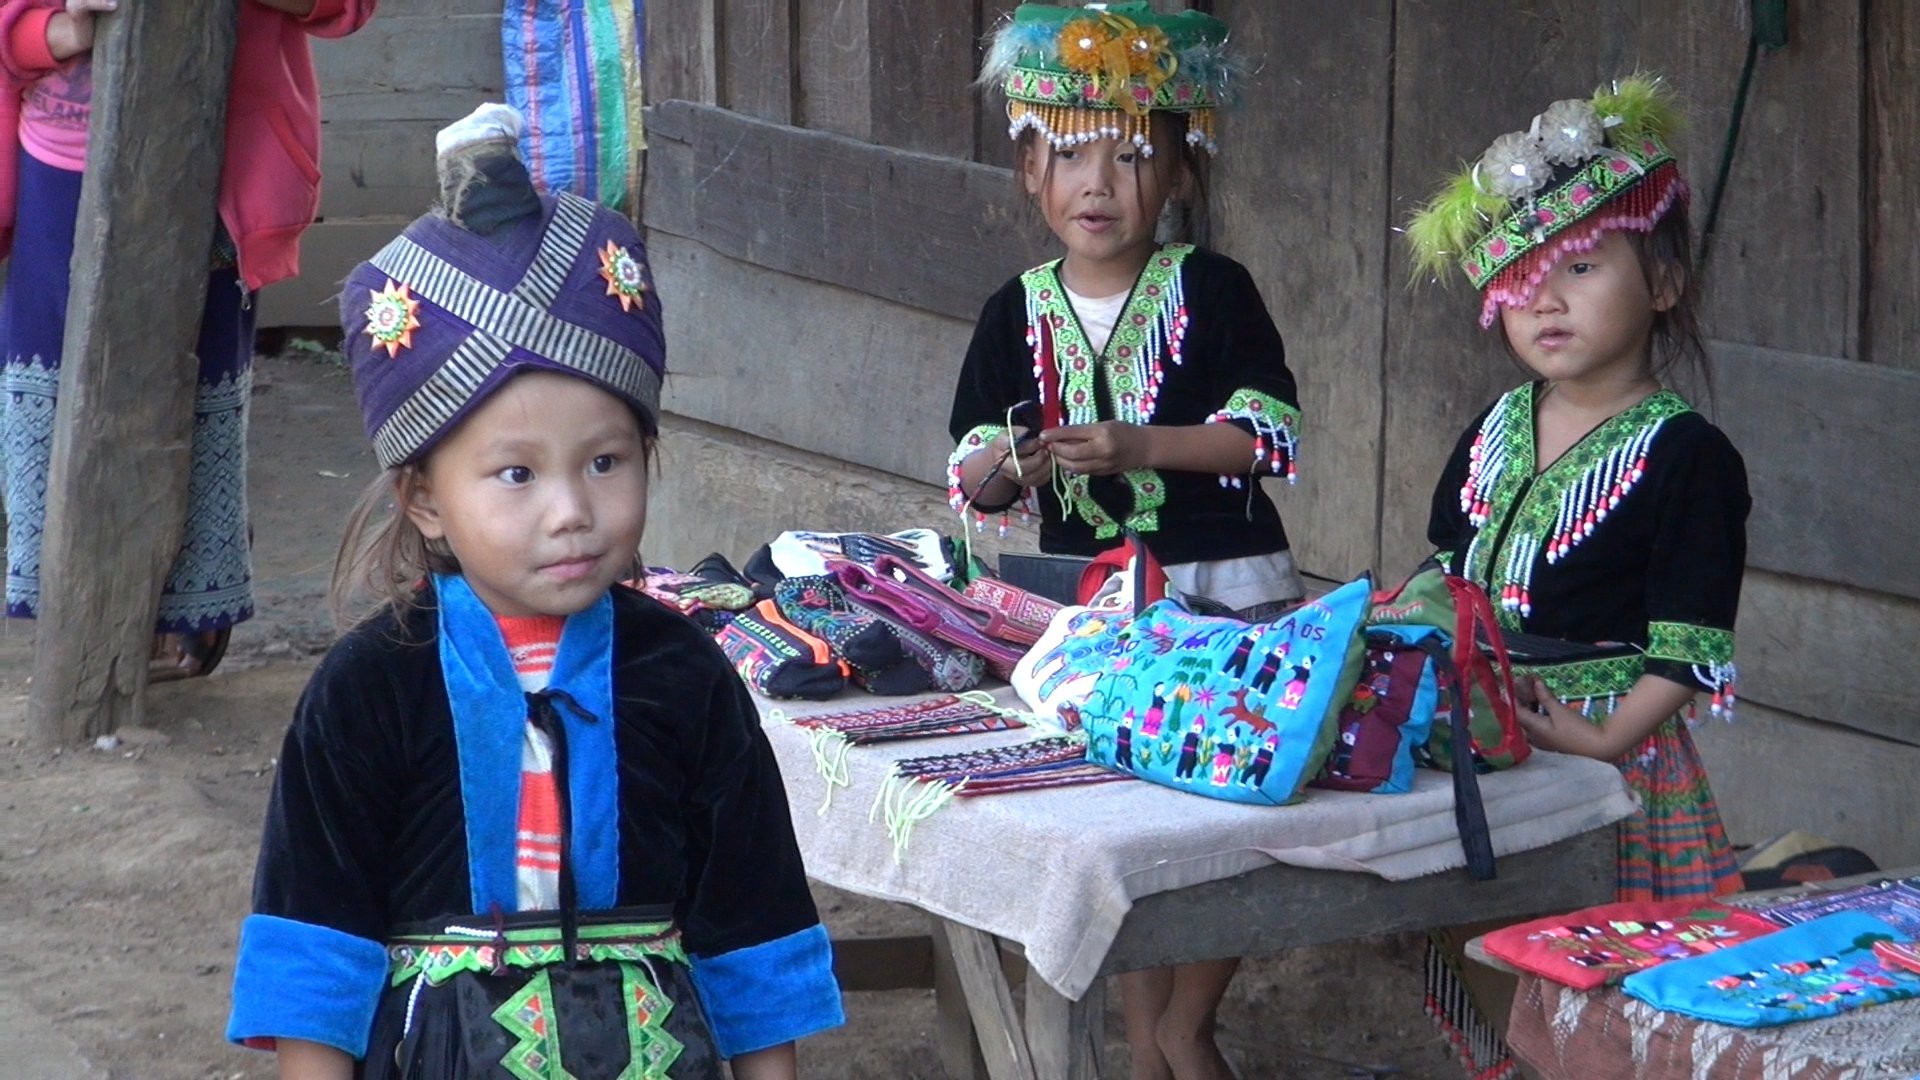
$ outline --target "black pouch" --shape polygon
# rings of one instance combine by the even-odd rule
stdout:
[[[1002,553],[999,559],[998,577],[1012,585],[1064,605],[1078,604],[1078,588],[1084,569],[1094,561],[1086,557],[1048,554]]]

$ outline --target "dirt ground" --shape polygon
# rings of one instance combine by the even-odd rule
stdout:
[[[111,748],[28,749],[23,714],[32,647],[32,624],[8,622],[0,632],[0,930],[5,935],[3,994],[114,1080],[236,1080],[274,1076],[272,1057],[227,1046],[222,1039],[237,927],[245,914],[261,816],[280,738],[297,695],[332,634],[324,603],[326,575],[345,513],[374,470],[345,371],[332,355],[293,348],[258,364],[251,435],[251,483],[259,615],[236,630],[228,658],[214,677],[154,687],[148,720]],[[1458,1077],[1420,1006],[1419,941],[1402,936],[1249,960],[1223,1006],[1220,1041],[1244,1077]],[[802,1045],[803,1073],[809,1077],[902,1080],[943,1076],[933,1040],[935,1013],[931,990],[848,994],[848,1026]],[[836,936],[920,933],[925,923],[908,909],[819,887],[821,912]],[[1104,1076],[1126,1075],[1114,993]]]

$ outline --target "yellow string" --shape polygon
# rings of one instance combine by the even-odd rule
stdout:
[[[825,728],[810,730],[809,736],[810,746],[817,774],[824,780],[825,795],[818,812],[820,816],[825,816],[829,810],[836,787],[850,788],[850,769],[847,761],[853,744],[843,733]]]
[[[1008,449],[1007,454],[1011,458],[1016,479],[1024,480],[1024,477],[1016,444],[1016,439],[1012,432],[1014,408],[1008,407],[1004,423],[1005,435],[1008,441]]]

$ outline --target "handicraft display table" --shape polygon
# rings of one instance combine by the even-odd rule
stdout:
[[[1512,968],[1486,953],[1478,937],[1466,947],[1472,960],[1519,975],[1508,1041],[1514,1055],[1547,1080],[1859,1080],[1920,1077],[1920,1000],[1894,1002],[1805,1022],[1758,1028],[1731,1027],[1661,1010],[1625,995],[1616,984],[1585,992]],[[1748,906],[1763,899],[1771,903],[1808,893],[1834,891],[1874,880],[1920,876],[1920,867],[1910,867],[1788,889],[1718,898]]]
[[[932,915],[945,942],[990,1076],[997,1080],[1074,1080],[1093,1076],[1102,976],[1179,962],[1264,954],[1301,946],[1591,905],[1613,897],[1614,823],[1634,810],[1618,771],[1607,763],[1541,752],[1517,769],[1479,778],[1499,866],[1496,880],[1474,883],[1466,872],[1453,816],[1451,778],[1424,770],[1411,794],[1371,795],[1311,790],[1303,801],[1286,807],[1254,807],[1197,797],[1138,781],[954,799],[895,839],[874,809],[894,760],[1033,739],[1033,729],[880,744],[834,756],[833,784],[823,777],[807,731],[783,720],[906,701],[845,695],[822,703],[760,702],[786,784],[793,822],[810,877],[840,889],[913,906]],[[1020,951],[1027,962],[1025,1025],[1020,1024],[997,957],[1002,942]],[[1004,686],[994,696],[1018,707]]]

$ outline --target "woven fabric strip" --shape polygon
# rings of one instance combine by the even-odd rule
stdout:
[[[571,193],[632,215],[637,209],[642,176],[639,153],[645,147],[642,74],[644,11],[642,0],[509,0],[503,11],[502,42],[508,100],[527,119],[521,150],[537,183],[545,190]]]

